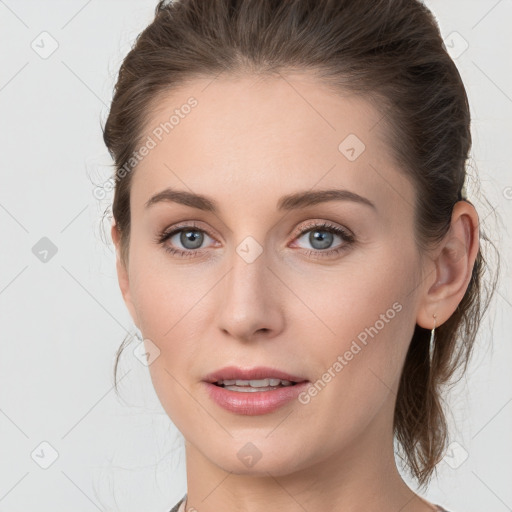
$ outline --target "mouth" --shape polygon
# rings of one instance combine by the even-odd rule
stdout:
[[[208,397],[219,406],[232,413],[240,415],[261,415],[271,413],[288,404],[296,403],[296,399],[310,384],[309,380],[274,368],[262,367],[244,369],[232,366],[224,368],[206,376],[203,380]]]

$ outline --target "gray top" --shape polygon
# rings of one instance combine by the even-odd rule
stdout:
[[[168,512],[178,512],[179,510],[180,505],[183,503],[187,496],[187,494],[185,494],[181,500]],[[438,507],[439,511],[440,512],[450,512],[448,511],[440,506],[441,505],[435,505]]]
[[[172,512],[178,512],[179,507],[186,498],[186,493],[185,496],[169,511]]]

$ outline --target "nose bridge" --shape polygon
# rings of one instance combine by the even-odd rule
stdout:
[[[230,260],[231,262],[231,271],[229,272],[226,286],[225,295],[234,311],[237,309],[244,310],[248,304],[252,304],[253,310],[260,304],[262,296],[269,295],[264,293],[268,281],[267,256],[262,247],[256,254],[257,249],[254,242],[250,242],[242,241],[235,249]]]

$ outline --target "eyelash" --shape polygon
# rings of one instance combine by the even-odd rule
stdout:
[[[305,250],[307,256],[311,256],[315,258],[331,257],[344,251],[355,241],[355,237],[348,231],[339,227],[326,222],[318,223],[314,222],[302,227],[299,232],[294,235],[294,239],[300,237],[306,233],[315,230],[320,231],[324,231],[335,234],[341,237],[344,241],[343,245],[335,249],[319,250]],[[175,226],[169,231],[165,230],[157,235],[154,241],[158,244],[162,245],[165,251],[173,255],[184,258],[197,256],[201,254],[201,249],[194,249],[184,250],[176,249],[165,244],[166,241],[176,234],[182,231],[196,231],[206,233],[210,238],[214,238],[208,232],[200,228],[193,223]]]

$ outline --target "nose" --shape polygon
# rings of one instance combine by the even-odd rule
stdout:
[[[270,262],[265,250],[254,261],[250,262],[240,256],[237,252],[233,251],[230,270],[217,288],[219,296],[217,322],[219,328],[226,334],[241,341],[250,341],[260,337],[271,338],[277,336],[282,332],[285,323],[283,307],[283,286],[279,279],[274,275],[274,271],[270,267]]]

